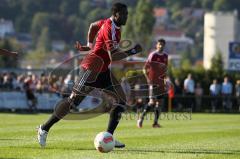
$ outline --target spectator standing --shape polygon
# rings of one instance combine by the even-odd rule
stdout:
[[[228,77],[224,77],[224,82],[222,84],[222,89],[221,91],[223,99],[223,106],[224,110],[226,110],[230,111],[232,108],[231,96],[232,94],[233,88],[231,87],[233,87],[231,83],[229,81]]]
[[[201,110],[202,102],[203,88],[202,88],[200,83],[197,83],[195,91],[196,105],[196,111],[200,111]]]
[[[175,97],[173,102],[174,104],[174,105],[178,111],[181,111],[182,107],[182,102],[181,98],[183,97],[181,97],[183,92],[182,91],[182,87],[180,82],[178,78],[176,78],[174,82],[174,93]]]
[[[221,91],[221,86],[218,84],[217,79],[214,79],[211,85],[210,86],[209,91],[210,89],[211,103],[211,108],[213,113],[216,112],[217,106],[219,103],[219,98]]]
[[[240,80],[237,80],[235,87],[235,95],[237,99],[237,105],[240,112]]]
[[[187,77],[184,81],[184,90],[187,97],[187,101],[186,104],[187,102],[187,107],[190,107],[193,111],[194,109],[194,99],[195,87],[195,83],[193,79],[192,80],[192,75],[190,74],[189,73]]]
[[[37,99],[34,93],[34,82],[32,76],[33,75],[29,75],[25,80],[24,82],[24,86],[27,99],[27,101],[29,108],[30,111],[36,111],[37,107],[36,108],[37,103]]]

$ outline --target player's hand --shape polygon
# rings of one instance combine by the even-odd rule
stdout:
[[[76,49],[80,51],[88,51],[92,49],[88,46],[82,46],[79,41],[76,41],[75,46]]]
[[[136,53],[142,52],[142,48],[140,44],[136,44],[134,47],[134,48],[136,51]]]

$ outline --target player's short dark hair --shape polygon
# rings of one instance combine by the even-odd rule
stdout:
[[[112,15],[117,15],[115,14],[125,9],[127,9],[127,6],[125,4],[121,3],[117,2],[119,3],[114,3],[111,10],[112,11]]]
[[[164,39],[163,39],[159,39],[158,42],[164,44],[165,46],[166,42]]]

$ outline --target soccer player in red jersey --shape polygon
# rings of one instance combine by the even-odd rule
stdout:
[[[121,117],[122,112],[124,112],[126,105],[126,98],[123,90],[121,86],[117,80],[111,72],[109,66],[112,61],[120,60],[124,58],[138,53],[142,51],[142,47],[138,44],[133,48],[127,51],[123,51],[119,48],[119,44],[121,37],[121,26],[125,24],[127,20],[128,14],[127,5],[120,3],[115,3],[112,8],[112,17],[98,21],[91,24],[89,28],[88,35],[88,46],[83,46],[77,41],[75,47],[80,50],[91,50],[82,61],[79,70],[79,74],[78,78],[73,87],[72,93],[69,97],[58,102],[52,115],[49,120],[42,125],[39,126],[38,131],[38,139],[39,143],[43,148],[46,144],[46,140],[49,129],[57,122],[65,116],[69,112],[71,108],[78,106],[88,93],[93,90],[90,88],[99,88],[104,89],[113,93],[117,101],[110,112],[110,116],[108,125],[107,132],[113,134],[118,124]],[[115,143],[115,147],[124,147],[126,145],[116,140]],[[96,35],[96,42],[93,48],[93,42]]]
[[[163,102],[163,96],[167,93],[166,88],[165,81],[167,69],[168,61],[168,56],[166,52],[164,52],[165,43],[166,43],[164,39],[159,39],[156,45],[156,50],[149,54],[148,58],[144,67],[144,71],[146,76],[149,87],[149,101],[147,105],[145,107],[142,114],[141,114],[140,118],[137,123],[137,125],[140,129],[142,127],[144,118],[147,113],[151,108],[152,107],[154,107],[154,122],[152,126],[155,128],[161,127],[160,126],[158,122],[158,121],[160,113],[160,106]]]

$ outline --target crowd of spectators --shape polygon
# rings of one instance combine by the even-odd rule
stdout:
[[[184,103],[189,107],[193,108],[194,111],[199,111],[201,110],[203,105],[208,103],[203,103],[205,102],[209,102],[211,107],[210,110],[215,113],[217,109],[221,109],[225,111],[230,111],[234,108],[232,107],[234,106],[240,111],[240,80],[237,80],[235,84],[230,81],[228,76],[223,77],[222,82],[218,79],[213,79],[212,83],[208,86],[208,90],[204,90],[200,82],[196,83],[191,74],[189,74],[183,82],[183,88],[181,88],[181,85],[178,79],[175,79],[174,86],[175,94],[177,97],[181,96],[185,98],[186,99]],[[179,101],[174,103],[179,104]]]
[[[0,73],[0,90],[5,91],[25,91],[26,89],[30,89],[34,92],[38,93],[49,92],[53,92],[60,91],[60,89],[64,84],[64,80],[62,77],[58,77],[58,78],[55,76],[51,78],[52,80],[50,81],[48,76],[43,73],[39,75],[38,74],[28,73],[23,73],[19,74],[12,72],[2,72],[4,73]]]
[[[226,111],[231,111],[234,109],[240,110],[240,80],[237,80],[235,84],[231,82],[227,76],[223,77],[223,82],[219,82],[221,81],[214,78],[212,84],[208,84],[208,89],[202,87],[202,82],[196,82],[190,73],[185,79],[181,81],[177,78],[173,80],[168,77],[172,84],[171,84],[173,91],[169,88],[163,94],[165,97],[165,103],[164,109],[168,108],[169,98],[171,98],[172,106],[174,109],[178,111],[191,108],[191,110],[199,112],[205,109],[211,110],[209,111],[214,112],[221,110]],[[125,90],[130,98],[134,98],[136,98],[132,100],[130,99],[130,103],[136,103],[136,105],[147,104],[146,95],[139,96],[139,90],[146,90],[146,88],[140,88],[145,86],[144,82],[139,82],[139,78],[136,82],[134,86],[131,86],[132,92],[126,90],[130,88],[130,87],[125,78],[122,81],[122,85]],[[173,95],[170,94],[173,93]]]
[[[237,107],[240,111],[240,80],[238,80],[234,83],[231,82],[227,76],[223,78],[221,83],[220,80],[215,79],[214,78],[207,91],[203,89],[201,83],[195,81],[190,73],[185,80],[181,81],[177,78],[171,81],[174,94],[173,103],[172,101],[174,107],[179,110],[185,107],[189,107],[193,109],[193,111],[201,111],[204,104],[205,106],[205,101],[202,99],[208,98],[209,104],[211,107],[211,111],[214,112],[220,107],[225,110],[231,110],[234,104],[238,106]],[[4,72],[0,72],[0,91],[20,91],[25,92],[28,99],[34,104],[36,93],[45,93],[43,92],[52,93],[56,93],[59,95],[64,95],[64,93],[68,87],[72,80],[70,75],[65,78],[58,76],[53,76],[50,78],[45,74],[24,73]],[[127,95],[128,101],[135,97],[130,92],[125,90],[136,90],[141,89],[141,81],[138,79],[135,84],[136,85],[128,84],[127,78],[123,78],[122,85]],[[145,100],[138,98],[137,101],[141,103]],[[166,96],[167,96],[169,92],[166,92]]]

